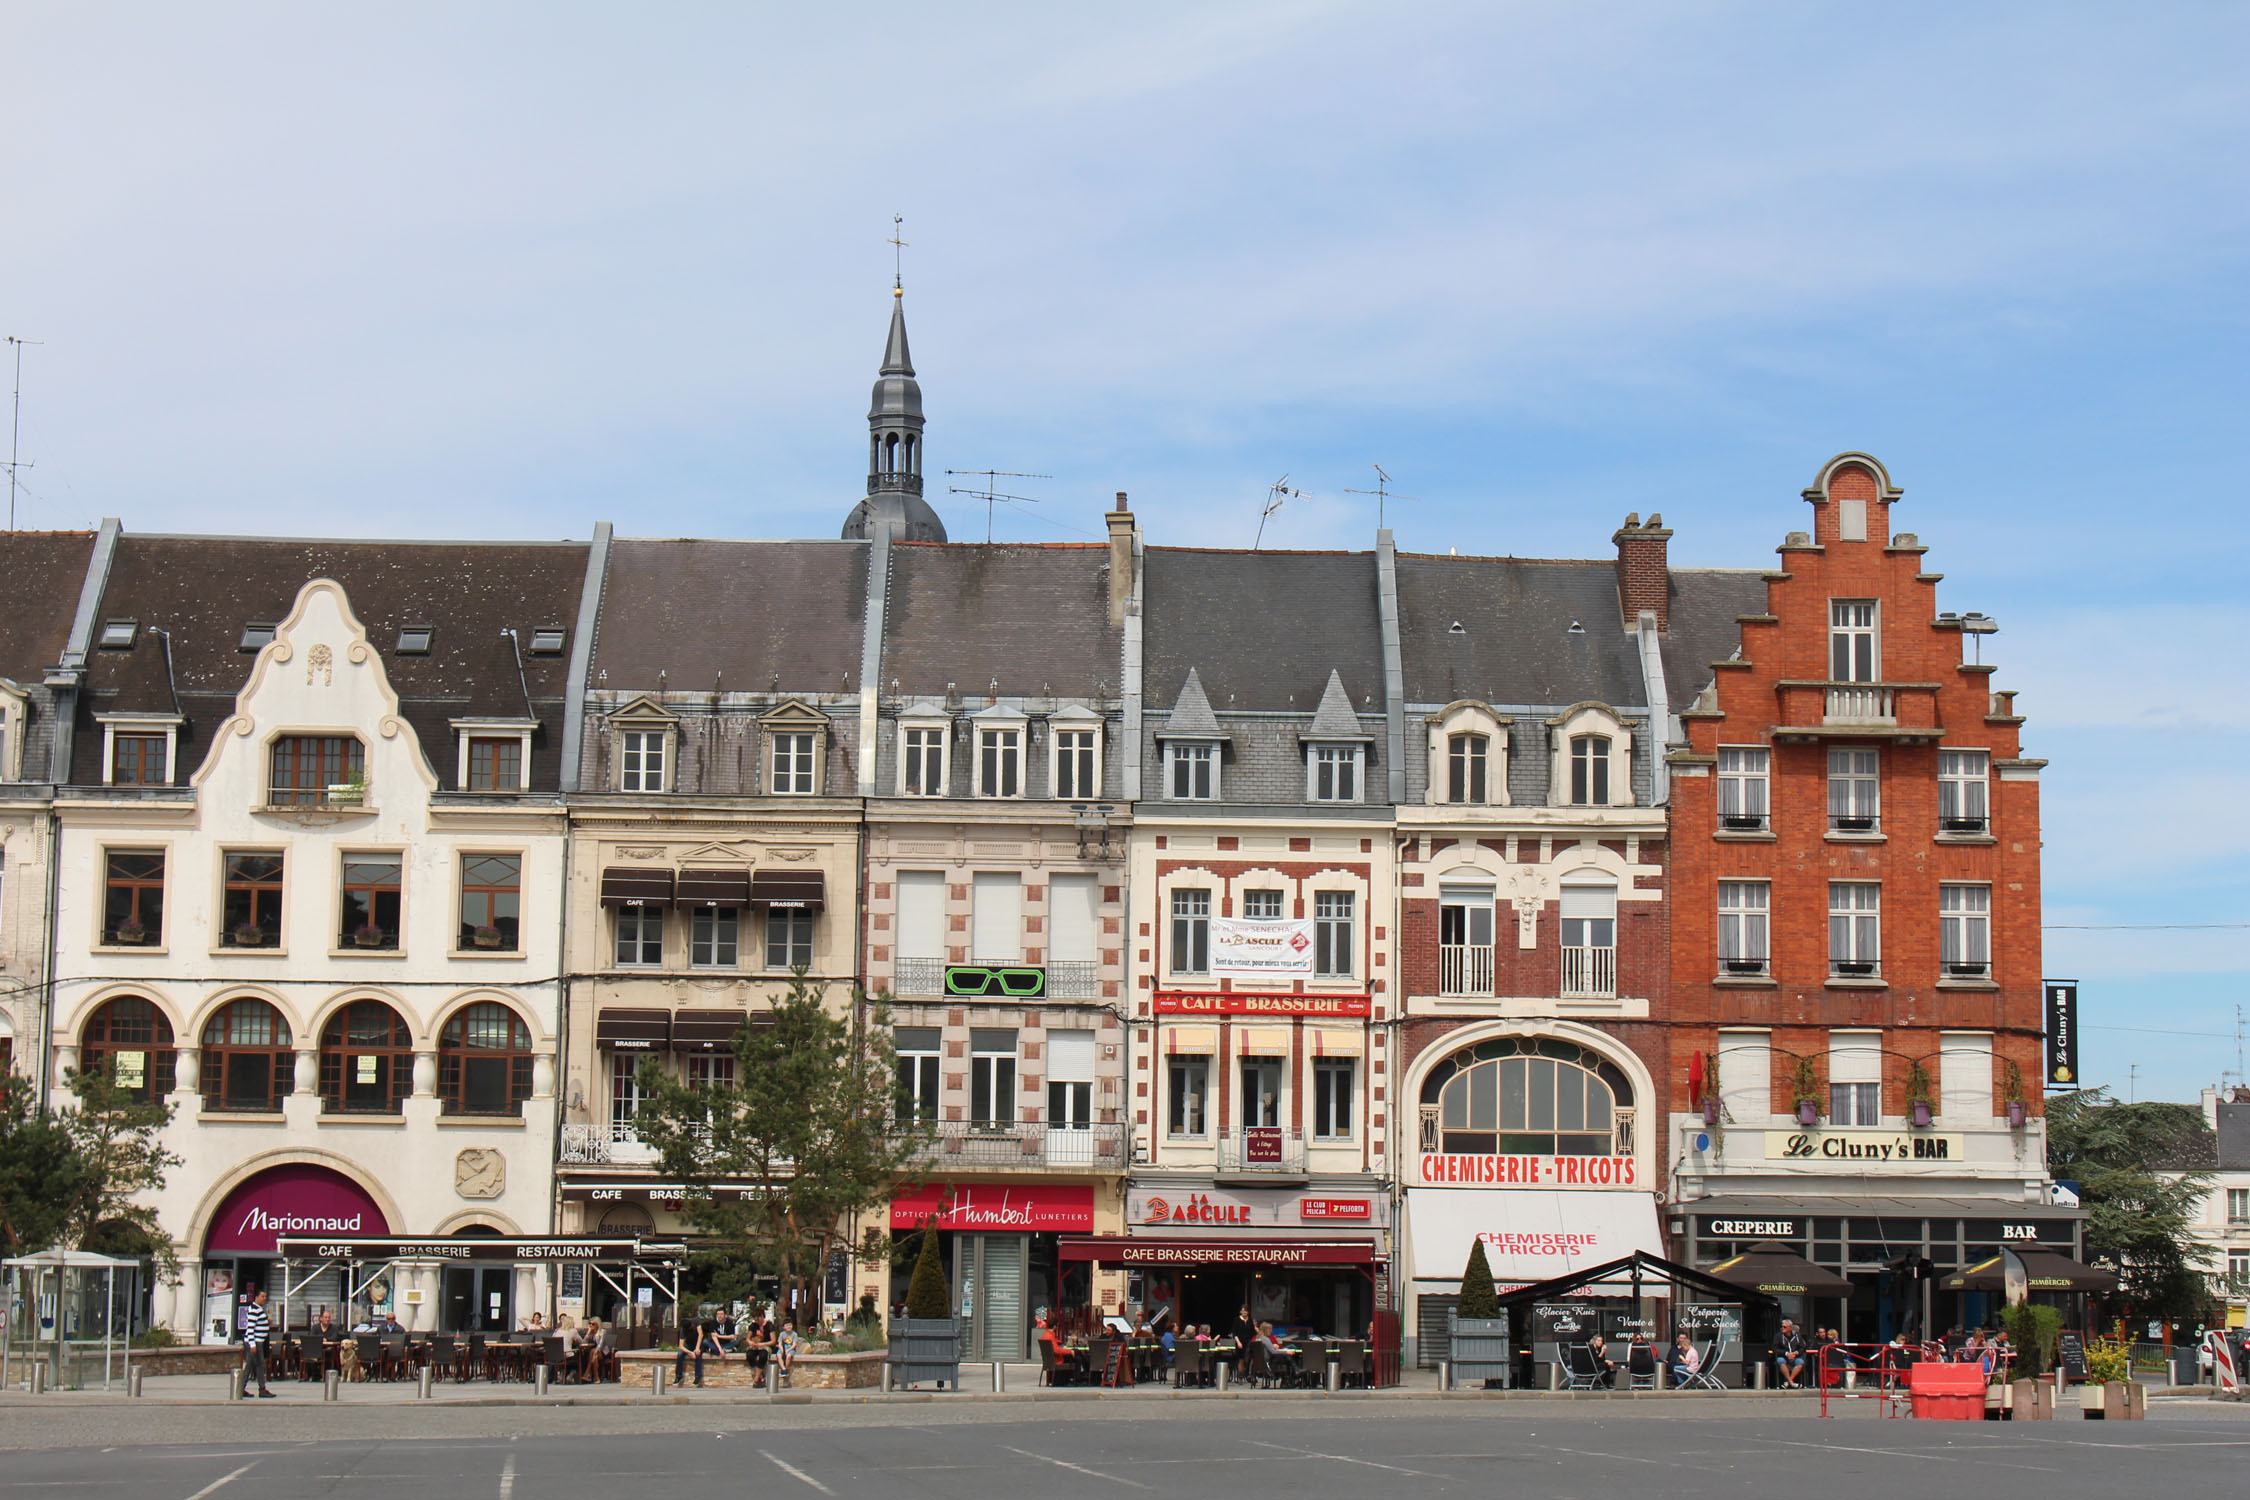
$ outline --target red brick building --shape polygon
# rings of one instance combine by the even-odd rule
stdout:
[[[1968,638],[1994,629],[1983,615],[1942,613],[1919,538],[1891,525],[1900,493],[1873,457],[1841,454],[1806,489],[1813,525],[1783,542],[1762,613],[1742,616],[1740,652],[1712,664],[1714,680],[1681,715],[1685,744],[1672,752],[1671,928],[1673,1240],[1677,1252],[1708,1265],[1755,1240],[1778,1239],[1855,1282],[1855,1296],[1793,1311],[1862,1338],[1990,1316],[1974,1297],[1936,1293],[1934,1279],[2012,1239],[2075,1245],[2073,1217],[2048,1207],[2038,1098],[2042,1016],[2038,762],[2021,755],[2019,715]]]

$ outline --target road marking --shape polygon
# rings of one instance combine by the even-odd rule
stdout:
[[[1299,1457],[1321,1459],[1358,1465],[1416,1477],[1439,1478],[1444,1477],[1425,1472],[1366,1460],[1350,1456],[1296,1449],[1260,1441],[1254,1441],[1253,1445]]]
[[[1592,1456],[1621,1461],[1628,1461],[1670,1467],[1676,1465],[1676,1458],[1669,1458],[1662,1460],[1642,1458],[1634,1456],[1596,1451],[1557,1447],[1554,1451],[1573,1454],[1579,1456]]]
[[[187,1500],[201,1500],[245,1474],[255,1467],[258,1460],[253,1461],[214,1481],[187,1498]]]
[[[1048,1463],[1067,1470],[1091,1477],[1096,1477],[1138,1489],[1147,1490],[1153,1488],[1133,1480],[1087,1468],[1058,1459],[1005,1445],[1000,1445],[1007,1451]]]
[[[812,1476],[765,1450],[759,1450],[760,1454],[786,1473],[825,1495],[833,1495],[833,1491]]]
[[[511,1500],[516,1478],[516,1457],[512,1451],[507,1454],[499,1478],[498,1495],[500,1500]]]

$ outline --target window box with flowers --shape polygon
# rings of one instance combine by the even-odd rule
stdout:
[[[1934,1086],[1929,1074],[1919,1060],[1909,1062],[1905,1088],[1911,1122],[1916,1128],[1926,1128],[1934,1122]]]
[[[1796,1056],[1792,1065],[1792,1086],[1795,1098],[1795,1109],[1798,1122],[1807,1127],[1817,1126],[1822,1115],[1821,1088],[1816,1061],[1808,1056]]]

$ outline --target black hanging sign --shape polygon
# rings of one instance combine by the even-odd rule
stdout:
[[[2078,981],[2050,981],[2044,984],[2045,998],[2046,1084],[2052,1088],[2075,1089],[2080,1087],[2077,1033]]]

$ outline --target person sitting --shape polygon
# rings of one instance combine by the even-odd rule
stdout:
[[[1201,1346],[1206,1347],[1212,1343],[1213,1337],[1210,1325],[1205,1324],[1196,1326],[1194,1333],[1195,1341]]]
[[[518,1332],[544,1337],[548,1332],[542,1312],[534,1311],[519,1324]]]
[[[749,1368],[762,1371],[771,1361],[775,1346],[775,1329],[762,1313],[743,1331],[740,1342]]]
[[[1675,1389],[1684,1387],[1699,1370],[1701,1357],[1687,1332],[1676,1332],[1673,1343],[1666,1356],[1667,1375]]]
[[[782,1376],[786,1380],[799,1349],[799,1337],[793,1320],[784,1322],[780,1335],[776,1341],[774,1357]]]
[[[1167,1368],[1174,1364],[1177,1342],[1177,1337],[1173,1329],[1168,1326],[1158,1339],[1162,1352],[1162,1361]]]
[[[1052,1362],[1052,1384],[1064,1384],[1076,1380],[1082,1373],[1077,1352],[1067,1347],[1043,1315],[1035,1319],[1035,1337],[1047,1350]]]
[[[1772,1344],[1771,1349],[1775,1370],[1785,1389],[1801,1389],[1806,1364],[1807,1342],[1791,1319],[1783,1318],[1780,1324],[1780,1330]]]
[[[1960,1343],[1954,1357],[1957,1363],[1981,1363],[1985,1362],[1987,1348],[1983,1335],[1982,1328],[1970,1330]]]
[[[1257,1324],[1253,1339],[1255,1346],[1263,1350],[1269,1368],[1285,1383],[1295,1383],[1300,1373],[1296,1354],[1287,1348],[1275,1337],[1271,1321]]]
[[[1614,1388],[1618,1366],[1615,1359],[1610,1356],[1604,1338],[1596,1332],[1588,1338],[1585,1348],[1593,1368],[1595,1383],[1603,1388]]]
[[[733,1353],[736,1346],[736,1327],[730,1313],[722,1308],[716,1315],[712,1323],[713,1338],[721,1355]]]
[[[687,1366],[692,1358],[694,1370],[694,1385],[699,1388],[704,1385],[703,1367],[706,1355],[719,1356],[724,1354],[717,1344],[715,1325],[711,1320],[699,1320],[683,1334],[675,1359],[674,1383],[679,1384],[685,1375]]]
[[[568,1346],[570,1378],[582,1383],[598,1379],[604,1334],[599,1318],[589,1317],[577,1331],[576,1339]]]

